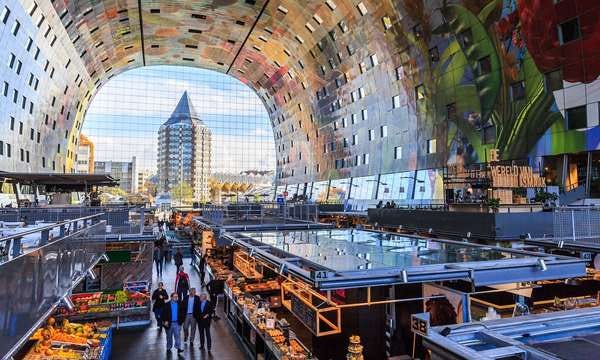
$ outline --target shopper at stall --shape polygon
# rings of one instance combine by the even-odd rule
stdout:
[[[168,298],[168,294],[164,288],[163,282],[159,282],[157,290],[155,289],[152,295],[153,306],[153,310],[157,323],[158,328],[162,330],[161,321],[162,314],[164,307],[165,303]]]
[[[212,279],[206,286],[207,291],[210,295],[210,301],[214,311],[215,310],[218,303],[218,296],[223,290],[223,282],[215,279]],[[220,317],[215,314],[214,313],[214,319],[219,321]]]
[[[196,319],[198,325],[200,340],[200,349],[204,349],[205,339],[206,338],[207,349],[210,353],[211,349],[211,341],[210,328],[212,316],[214,311],[214,307],[211,301],[208,300],[208,296],[206,293],[202,293],[199,298],[199,303],[196,307],[194,316]]]
[[[186,295],[183,300],[183,306],[186,311],[186,316],[185,321],[183,325],[184,333],[184,342],[190,341],[190,346],[193,346],[193,342],[196,334],[197,321],[195,316],[196,308],[200,303],[200,297],[196,293],[196,288],[190,288],[189,295]]]
[[[202,256],[199,263],[199,269],[201,285],[204,286],[205,284],[205,272],[206,262],[208,258],[208,254],[205,252]]]
[[[183,351],[181,344],[181,327],[185,320],[186,314],[185,309],[179,301],[178,293],[171,293],[171,300],[165,303],[162,315],[163,325],[167,331],[167,352],[170,353],[174,342],[177,349],[178,353],[182,353]]]
[[[174,258],[174,262],[177,268],[181,267],[183,264],[183,254],[182,254],[180,249],[178,248],[173,258]]]
[[[175,285],[175,290],[181,299],[187,294],[190,287],[190,281],[189,276],[184,270],[184,269],[183,265],[182,265],[178,267],[179,270],[176,276]]]
[[[161,248],[158,244],[154,248],[153,256],[153,260],[155,264],[157,272],[157,277],[162,278],[163,261],[161,252]]]

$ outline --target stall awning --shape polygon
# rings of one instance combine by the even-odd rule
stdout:
[[[283,273],[290,273],[312,284],[320,290],[453,280],[467,280],[478,286],[566,278],[586,275],[585,260],[581,259],[470,243],[351,229],[336,229],[332,230],[308,230],[225,234],[227,239],[245,249],[248,253],[272,264]]]
[[[45,186],[47,191],[84,191],[93,186],[104,186],[113,187],[119,185],[119,181],[108,175],[100,174],[71,174],[49,173],[20,173],[0,172],[0,181],[10,183],[18,183],[22,185],[36,185]]]

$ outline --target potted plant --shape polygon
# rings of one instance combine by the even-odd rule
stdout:
[[[497,213],[499,209],[500,205],[500,199],[498,198],[489,198],[486,200],[486,204],[488,208],[492,210],[492,212]]]
[[[558,195],[555,193],[551,193],[546,191],[542,189],[542,190],[537,191],[535,196],[533,197],[534,202],[543,204],[544,208],[552,208],[556,206],[556,200],[558,200]]]

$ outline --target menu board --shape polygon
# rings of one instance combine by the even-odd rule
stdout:
[[[294,294],[290,294],[291,296],[291,310],[292,314],[296,316],[313,334],[317,335],[317,314],[315,310],[310,307],[304,302]]]

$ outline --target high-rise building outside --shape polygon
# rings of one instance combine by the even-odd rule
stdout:
[[[94,164],[94,174],[105,174],[119,180],[119,188],[130,194],[134,194],[138,192],[138,178],[137,161],[135,155],[130,162],[110,161],[96,161]]]
[[[158,187],[158,192],[169,192],[176,186],[187,182],[193,189],[193,196],[195,200],[208,200],[209,192],[208,182],[211,172],[211,130],[199,119],[186,90],[168,120],[159,128],[158,139],[158,156],[157,161],[159,182]]]
[[[83,173],[94,174],[94,143],[87,137],[83,134],[79,134],[79,141],[77,150],[75,172],[78,173]]]

